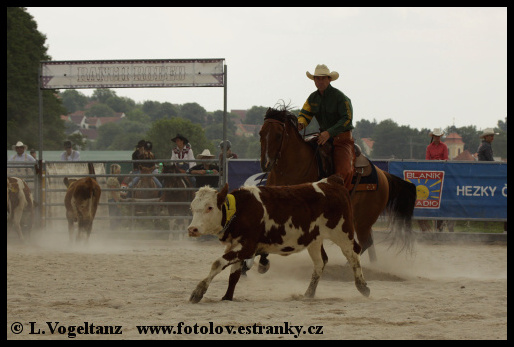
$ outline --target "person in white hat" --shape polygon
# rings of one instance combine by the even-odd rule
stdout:
[[[26,153],[26,151],[28,146],[24,144],[20,141],[19,141],[14,145],[11,148],[17,152],[12,157],[11,155],[10,161],[25,162],[36,162],[36,159],[31,155]]]
[[[208,185],[214,188],[218,187],[219,179],[219,166],[213,161],[205,161],[194,166],[187,171],[187,173],[195,175],[202,175],[200,176],[196,176],[196,180],[195,184],[197,188],[204,187],[202,186]],[[197,155],[196,159],[213,159],[217,157],[208,150],[209,149],[205,149],[201,154]]]
[[[444,134],[444,131],[440,128],[433,128],[435,129],[428,134],[431,136],[431,140],[430,144],[426,147],[426,160],[448,160],[448,148],[445,143],[441,142],[441,138]]]
[[[492,128],[488,128],[483,131],[483,133],[479,136],[482,140],[482,142],[479,146],[476,155],[479,161],[494,161],[493,154],[492,145],[491,145],[494,139],[494,135],[499,135],[499,133],[495,133]]]
[[[324,63],[316,66],[313,74],[306,72],[307,77],[314,81],[317,90],[309,95],[300,112],[298,118],[298,130],[300,131],[307,127],[314,116],[320,127],[320,135],[318,139],[318,144],[322,145],[329,140],[333,140],[333,153],[335,172],[341,175],[345,182],[346,188],[350,187],[353,174],[353,165],[355,157],[354,146],[354,141],[352,136],[353,124],[353,109],[351,101],[344,93],[333,87],[330,83],[338,79],[340,75],[335,71],[331,71]]]
[[[448,149],[445,143],[441,142],[441,138],[444,134],[444,130],[440,128],[435,128],[428,133],[431,138],[430,144],[426,148],[426,160],[448,160]],[[432,221],[419,219],[418,221],[421,231],[425,232],[428,231],[432,231]],[[442,231],[444,226],[444,220],[435,220],[436,228],[440,231]]]

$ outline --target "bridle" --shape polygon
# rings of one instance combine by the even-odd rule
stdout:
[[[281,153],[285,137],[286,133],[286,127],[284,122],[274,119],[269,118],[271,119],[265,119],[264,123],[273,123],[278,124],[282,126],[282,133],[281,142],[276,155],[271,165],[270,171],[281,156]]]
[[[270,118],[264,120],[264,124],[267,123],[273,123],[280,124],[282,127],[282,136],[280,145],[278,149],[278,151],[269,169],[266,173],[261,179],[258,185],[262,184],[261,183],[268,175],[272,170],[275,165],[278,161],[278,160],[281,156],[282,147],[283,147],[284,140],[287,134],[286,129],[286,121],[281,121],[276,119]],[[312,158],[311,162],[309,165],[309,168],[315,161],[316,154],[319,149],[319,147],[317,147]]]

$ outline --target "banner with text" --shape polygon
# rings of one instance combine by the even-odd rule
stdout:
[[[416,187],[417,196],[414,217],[430,217],[485,220],[490,219],[507,219],[507,163],[478,162],[459,163],[430,161],[410,162],[403,162],[390,161],[389,166],[389,172],[413,183]]]
[[[117,60],[95,61],[53,61],[41,62],[41,78],[40,85],[41,89],[64,89],[95,88],[138,88],[161,87],[224,87],[223,59],[188,59],[186,60]]]
[[[417,218],[427,217],[432,218],[450,219],[485,220],[489,219],[500,220],[507,219],[507,163],[495,163],[475,162],[463,163],[428,161],[391,161],[372,161],[376,166],[382,169],[411,182],[416,185],[417,197],[414,215]],[[244,185],[265,185],[267,175],[261,172],[260,164],[258,159],[237,159],[228,161],[228,174],[227,181],[231,190]]]

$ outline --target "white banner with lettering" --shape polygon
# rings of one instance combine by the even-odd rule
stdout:
[[[223,65],[224,59],[187,59],[185,60],[117,60],[95,61],[53,61],[41,62],[41,89],[69,89],[92,88],[139,88],[162,87],[224,87],[224,76]]]

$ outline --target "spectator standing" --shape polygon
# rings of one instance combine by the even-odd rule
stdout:
[[[474,156],[480,161],[494,161],[492,146],[492,142],[494,141],[494,136],[500,134],[494,132],[493,128],[486,128],[480,136],[479,136],[482,141],[478,148],[477,152]],[[508,231],[507,230],[507,222],[504,222],[504,232]],[[483,226],[487,225],[485,221]]]
[[[494,136],[500,134],[494,132],[493,128],[486,128],[480,136],[482,142],[479,146],[476,154],[475,155],[479,161],[494,161],[493,154],[492,145],[491,145],[494,140]]]
[[[32,157],[37,160],[37,156],[36,151],[35,149],[31,149],[29,152]]]
[[[11,148],[17,152],[12,157],[11,155],[10,161],[23,162],[36,162],[36,159],[26,152],[28,146],[24,144],[20,141],[19,141],[14,145]]]
[[[64,161],[79,161],[80,159],[80,152],[76,151],[77,150],[72,149],[72,145],[71,141],[65,141],[64,144],[64,152],[62,152],[61,156],[61,160]]]
[[[238,155],[237,154],[232,152],[231,147],[231,142],[228,140],[226,140],[226,159],[238,159]],[[224,141],[221,141],[219,144],[220,151],[219,158],[220,164],[221,162],[223,157],[224,143]]]
[[[428,134],[431,138],[430,144],[426,147],[426,160],[448,160],[448,149],[445,143],[441,142],[441,138],[444,134],[444,131],[440,128],[433,128],[435,129]],[[423,232],[432,230],[431,222],[427,220],[418,220],[418,224]],[[444,226],[444,220],[436,220],[436,226],[437,230],[442,231]],[[453,233],[453,223],[450,222],[449,228]]]
[[[428,134],[431,136],[431,140],[430,144],[426,147],[426,160],[448,160],[448,148],[445,143],[441,142],[441,138],[444,134],[444,131],[440,128],[436,128]]]

